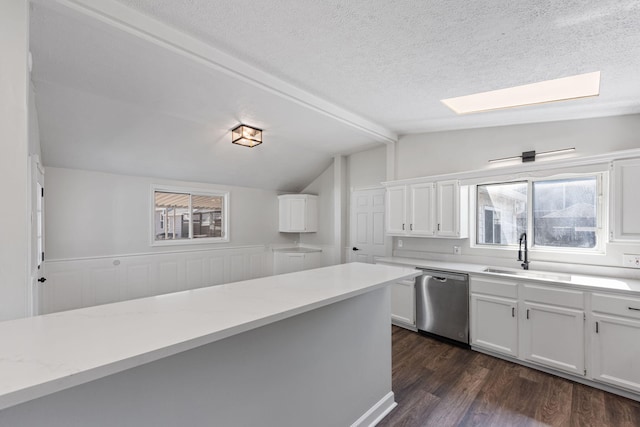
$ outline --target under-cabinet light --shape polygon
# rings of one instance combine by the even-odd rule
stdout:
[[[508,88],[441,100],[445,105],[458,114],[464,114],[502,109],[589,97],[598,96],[600,84],[600,71],[588,73]]]

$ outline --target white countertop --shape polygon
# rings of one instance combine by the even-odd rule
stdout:
[[[418,275],[414,269],[357,263],[351,263],[275,276],[99,306],[4,322],[0,322],[0,410],[5,408],[156,360],[368,292],[399,280]]]
[[[522,271],[512,268],[494,267],[497,269],[507,271],[513,271],[515,274],[502,274],[492,273],[484,271],[487,267],[492,267],[484,264],[462,263],[446,262],[412,258],[394,257],[386,257],[384,258],[376,258],[376,262],[402,265],[412,267],[417,267],[478,275],[483,275],[496,278],[501,277],[506,278],[540,282],[541,283],[552,283],[564,286],[583,288],[590,290],[595,290],[618,291],[633,294],[640,294],[640,280],[622,278],[598,276],[591,276],[568,273],[558,273],[533,270],[529,270],[533,275],[528,277],[517,274]],[[569,280],[540,277],[535,277],[534,274],[545,274],[563,276],[571,275]]]

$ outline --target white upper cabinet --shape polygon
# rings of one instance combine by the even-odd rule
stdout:
[[[398,186],[394,187],[388,187],[386,191],[387,203],[386,202],[387,218],[386,230],[388,234],[401,234],[405,233],[406,216],[407,192],[406,186]]]
[[[278,196],[279,200],[279,232],[317,232],[317,196],[302,194],[293,194],[291,195],[284,195]]]
[[[448,181],[419,183],[408,185],[391,186],[387,187],[387,234],[407,236],[464,238],[468,237],[468,187],[461,187],[457,180]]]
[[[611,241],[640,241],[640,214],[640,201],[639,192],[637,186],[640,181],[640,159],[613,161],[613,167],[611,185],[610,222]]]
[[[409,231],[411,235],[432,236],[435,234],[435,195],[433,182],[421,184],[410,185],[409,190],[411,194],[409,216],[410,214]]]

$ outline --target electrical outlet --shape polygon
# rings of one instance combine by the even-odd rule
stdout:
[[[461,247],[459,246],[453,246],[453,254],[458,255],[462,254],[461,253]]]
[[[397,244],[398,248],[402,248],[403,246],[403,240],[399,239],[397,242]]]
[[[623,257],[623,266],[625,267],[636,268],[640,268],[640,255],[634,254],[624,254]]]

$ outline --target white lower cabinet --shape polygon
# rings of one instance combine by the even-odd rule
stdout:
[[[585,372],[584,331],[584,311],[576,309],[528,302],[523,303],[524,317],[521,328],[522,359],[556,369],[583,376]]]
[[[274,274],[283,274],[321,267],[321,252],[274,252]]]
[[[415,280],[402,280],[391,285],[391,312],[392,322],[397,325],[414,329],[416,325],[416,321],[415,310],[416,306],[415,297]]]
[[[518,321],[516,315],[517,301],[515,300],[480,294],[471,294],[471,318],[475,320],[471,323],[471,345],[480,347],[500,353],[512,356],[517,357],[518,353]]]
[[[594,293],[592,297],[591,336],[591,375],[594,380],[636,392],[640,392],[640,299],[622,296]]]
[[[518,287],[516,283],[503,280],[471,277],[470,282],[471,301],[470,305],[471,309],[470,336],[472,346],[515,357],[518,357],[518,319],[517,314],[518,308]]]

